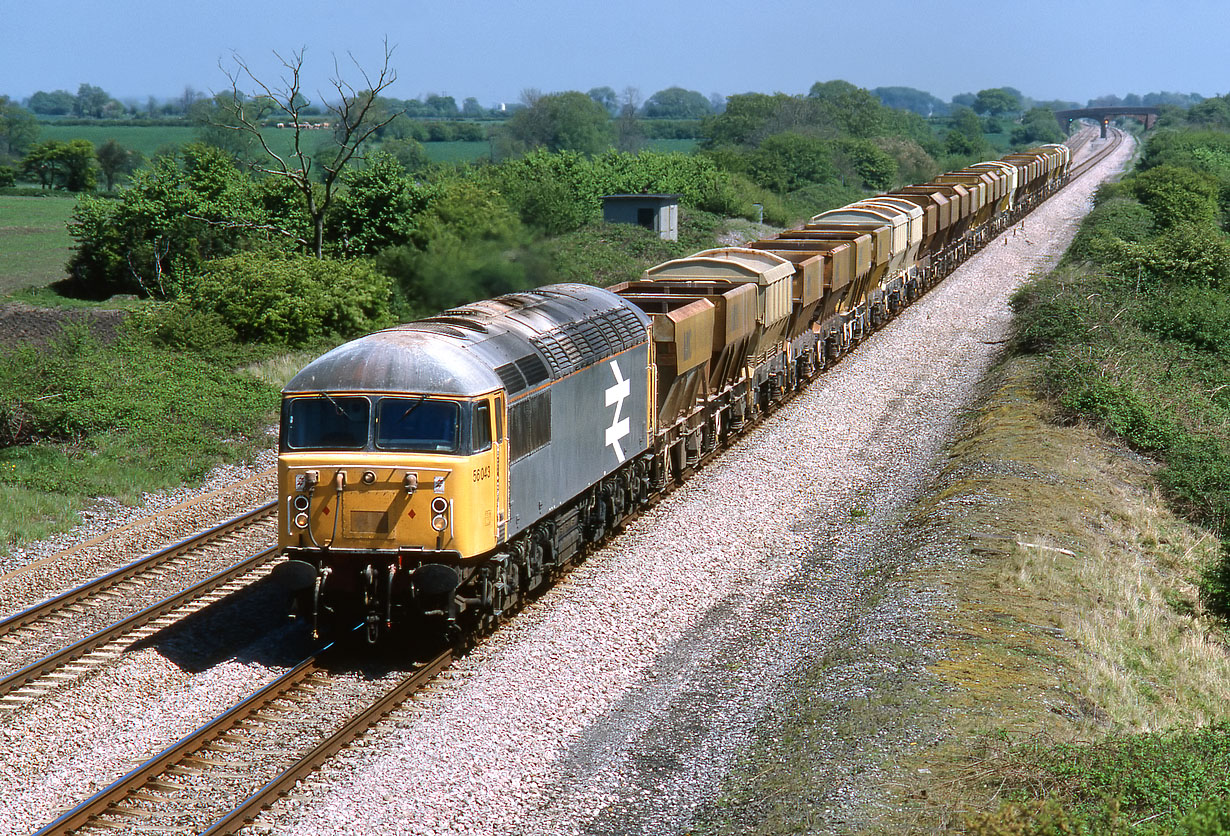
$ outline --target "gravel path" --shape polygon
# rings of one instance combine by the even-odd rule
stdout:
[[[718,791],[721,779],[752,738],[758,720],[789,685],[800,661],[838,647],[851,636],[861,575],[874,563],[878,527],[858,521],[889,519],[921,491],[1004,336],[1010,319],[1008,296],[1032,274],[1052,267],[1070,239],[1097,182],[1121,168],[1132,150],[1128,143],[1113,158],[1033,214],[1026,231],[993,243],[740,444],[665,501],[457,666],[456,672],[262,818],[252,832],[323,834],[336,832],[542,834],[581,833],[658,833],[683,830]],[[816,800],[835,821],[851,819],[850,805],[863,804],[878,743],[868,740],[866,765],[847,765],[828,798]]]

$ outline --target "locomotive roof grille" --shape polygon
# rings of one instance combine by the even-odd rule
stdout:
[[[528,388],[528,384],[524,375],[517,367],[515,363],[509,363],[496,367],[494,370],[499,377],[505,389],[510,395]]]
[[[558,378],[627,349],[644,339],[643,328],[635,313],[626,308],[613,308],[600,312],[585,320],[566,324],[533,338],[530,342],[546,356],[554,376]]]
[[[516,360],[515,365],[525,378],[527,386],[534,386],[549,379],[550,373],[546,365],[538,355],[530,354]]]

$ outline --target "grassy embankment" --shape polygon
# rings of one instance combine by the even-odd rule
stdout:
[[[709,832],[792,833],[832,823],[813,803],[832,788],[825,753],[843,745],[884,781],[866,793],[874,810],[844,828],[878,833],[1077,834],[1209,834],[1230,832],[1230,656],[1225,652],[1230,501],[1230,245],[1217,223],[1216,199],[1230,192],[1230,167],[1208,169],[1230,158],[1230,136],[1151,140],[1144,168],[1191,163],[1199,178],[1164,168],[1104,188],[1061,270],[1017,294],[1017,336],[936,482],[899,529],[916,552],[890,556],[869,586],[867,617],[885,600],[929,591],[942,603],[914,628],[923,648],[889,639],[821,658],[805,672],[797,699],[767,729],[715,817]],[[870,693],[837,705],[810,697],[825,681],[844,675],[856,657],[877,664]],[[737,814],[741,806],[755,810],[756,822]]]

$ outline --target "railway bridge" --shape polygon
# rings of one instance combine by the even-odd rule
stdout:
[[[1097,120],[1101,125],[1101,138],[1107,138],[1107,127],[1111,119],[1123,116],[1130,116],[1141,120],[1146,129],[1152,128],[1161,112],[1155,107],[1133,106],[1107,106],[1105,107],[1090,107],[1075,109],[1055,111],[1056,118],[1061,128],[1068,132],[1074,119],[1085,118]]]

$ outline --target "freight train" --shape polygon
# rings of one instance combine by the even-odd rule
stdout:
[[[821,214],[800,227],[738,247],[713,249],[651,267],[638,279],[605,289],[581,284],[559,284],[481,301],[365,336],[335,348],[303,368],[283,390],[278,471],[280,545],[288,559],[279,570],[317,633],[362,622],[370,642],[397,628],[425,629],[456,637],[489,627],[649,501],[677,484],[721,447],[1067,182],[1071,154],[1065,145],[1048,145],[978,164]]]

